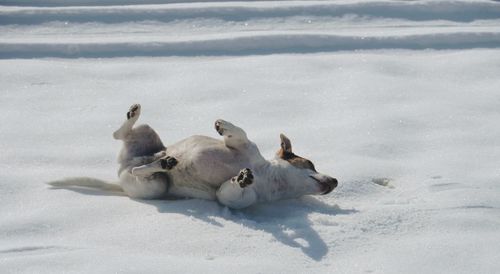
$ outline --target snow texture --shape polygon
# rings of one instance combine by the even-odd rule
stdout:
[[[151,0],[71,0],[3,1],[0,13],[0,273],[500,273],[500,3],[495,1],[335,1],[191,2]],[[131,199],[115,191],[87,188],[53,189],[47,183],[70,177],[89,177],[109,183],[117,182],[116,156],[121,145],[110,136],[123,120],[131,103],[142,103],[141,121],[154,127],[167,145],[196,133],[218,138],[212,123],[220,117],[243,127],[268,159],[279,149],[279,133],[285,133],[291,140],[296,153],[313,161],[318,171],[337,178],[340,186],[330,194],[259,205],[243,210],[230,210],[213,201],[195,200],[140,201]]]

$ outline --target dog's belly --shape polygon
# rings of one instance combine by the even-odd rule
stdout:
[[[177,166],[169,172],[174,185],[183,186],[189,186],[197,188],[201,188],[210,187],[216,189],[223,183],[228,180],[237,175],[242,168],[250,167],[250,162],[247,155],[232,149],[226,147],[222,141],[212,138],[204,136],[193,136],[167,147],[167,155],[174,157],[178,160]]]

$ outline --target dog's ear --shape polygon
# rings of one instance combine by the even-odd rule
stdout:
[[[298,168],[307,169],[309,169],[316,172],[314,165],[312,162],[306,159],[296,155],[292,152],[292,147],[291,142],[284,134],[280,134],[281,143],[281,147],[279,151],[277,152],[277,156],[282,159],[287,161],[292,165]]]
[[[282,145],[280,145],[283,152],[293,153],[292,152],[292,146],[290,141],[284,134],[280,134],[281,144]]]

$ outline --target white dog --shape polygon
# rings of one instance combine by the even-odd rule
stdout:
[[[140,105],[136,104],[131,106],[124,124],[113,134],[114,138],[125,142],[119,157],[120,168],[119,172],[120,184],[126,194],[133,198],[148,199],[164,198],[170,196],[200,198],[218,201],[231,208],[245,208],[255,203],[303,196],[309,194],[328,194],[338,185],[336,179],[317,172],[311,162],[294,154],[289,139],[281,134],[281,147],[274,160],[265,160],[254,143],[248,140],[246,133],[240,128],[224,120],[217,120],[214,125],[218,133],[224,137],[224,141],[204,136],[192,136],[166,148],[155,131],[147,125],[134,126],[140,115],[141,109]]]

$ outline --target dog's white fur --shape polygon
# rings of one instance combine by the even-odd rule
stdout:
[[[224,120],[216,120],[216,129],[224,137],[224,141],[204,136],[193,136],[165,148],[155,131],[147,125],[134,126],[141,112],[140,105],[133,105],[124,124],[113,135],[115,139],[124,140],[124,145],[119,157],[120,168],[119,172],[120,184],[126,194],[133,198],[148,199],[162,198],[167,196],[200,198],[204,199],[215,200],[231,208],[243,208],[259,202],[298,197],[309,194],[321,194],[336,187],[336,180],[326,175],[320,174],[310,169],[298,168],[288,162],[277,157],[271,160],[265,160],[260,153],[256,145],[248,139],[246,133],[240,128]],[[249,180],[250,184],[241,186],[243,169],[249,169],[254,178]],[[174,158],[178,161],[175,166],[168,168],[162,167],[162,162],[169,158]]]

